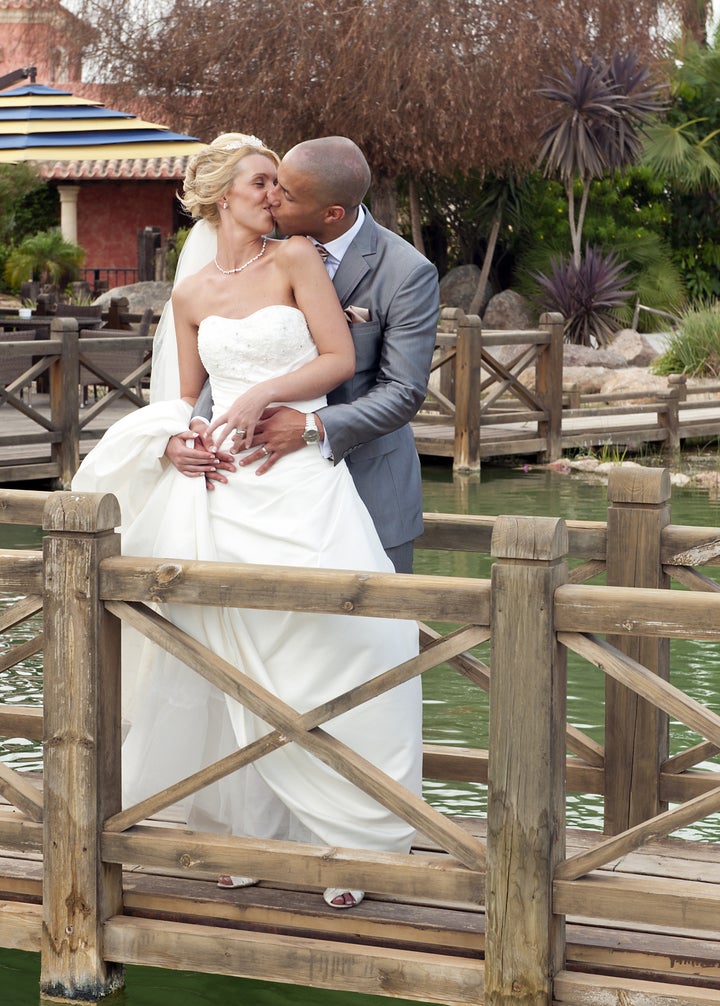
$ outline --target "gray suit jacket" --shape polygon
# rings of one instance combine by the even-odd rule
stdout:
[[[415,539],[422,531],[422,490],[420,465],[409,423],[424,400],[435,341],[439,308],[437,269],[409,243],[392,232],[378,225],[366,210],[366,220],[344,256],[333,281],[343,307],[357,306],[369,309],[370,321],[350,325],[356,353],[355,376],[328,394],[328,406],[318,411],[336,460],[346,460],[359,493],[372,516],[383,545],[386,549]]]
[[[350,325],[356,353],[356,372],[352,378],[328,394],[328,405],[318,411],[332,449],[335,463],[345,459],[358,490],[373,519],[384,548],[391,548],[413,540],[422,532],[422,490],[420,465],[409,423],[424,400],[435,341],[439,308],[438,276],[434,266],[402,238],[377,224],[366,210],[366,220],[346,252],[333,280],[343,307],[354,306],[369,309],[370,321]],[[210,415],[209,396],[203,389],[193,415]]]

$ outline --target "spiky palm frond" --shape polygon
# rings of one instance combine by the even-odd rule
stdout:
[[[44,283],[54,283],[75,278],[78,269],[84,260],[84,250],[79,246],[65,239],[58,227],[47,231],[37,233],[25,239],[10,255],[6,264],[5,277],[10,284],[17,286],[28,279],[38,279]]]
[[[625,272],[625,265],[614,252],[605,253],[596,247],[587,245],[579,266],[574,265],[572,257],[559,256],[551,261],[549,273],[534,273],[533,278],[541,288],[541,299],[544,310],[560,312],[565,319],[564,338],[569,342],[584,345],[605,345],[620,325],[613,311],[624,305],[634,292],[626,286],[630,278]]]
[[[574,55],[572,68],[562,67],[561,78],[553,78],[538,93],[559,106],[540,138],[539,162],[544,164],[546,174],[558,173],[566,185],[576,178],[585,181],[624,167],[638,159],[642,150],[642,134],[663,104],[661,87],[651,81],[649,69],[632,52],[624,56],[616,53],[607,64],[596,58],[584,60]]]

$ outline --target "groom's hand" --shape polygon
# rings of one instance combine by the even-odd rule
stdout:
[[[209,425],[192,420],[189,431],[182,432],[170,438],[166,447],[165,456],[184,476],[193,478],[205,476],[207,490],[214,490],[214,482],[227,483],[223,470],[235,471],[234,457],[228,453],[215,451],[212,439],[205,439]]]
[[[279,458],[300,449],[304,449],[308,446],[302,438],[305,427],[305,415],[300,411],[284,406],[265,409],[255,429],[252,444],[255,449],[240,460],[239,465],[244,466],[260,461],[264,462],[257,469],[256,474],[261,475],[268,471]],[[321,439],[325,436],[321,421],[316,414],[316,421]]]

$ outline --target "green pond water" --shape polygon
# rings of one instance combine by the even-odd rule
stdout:
[[[583,478],[541,469],[484,467],[481,477],[454,478],[447,465],[424,466],[424,505],[427,512],[496,515],[502,514],[555,516],[580,520],[605,520],[607,511],[607,487]],[[208,975],[129,967],[125,989],[107,1001],[114,1006],[223,1006],[229,1003],[260,1006],[370,1006],[405,1001]],[[460,746],[487,747],[487,695],[449,668],[442,666],[423,676],[425,741]],[[706,642],[676,641],[671,644],[672,682],[720,714],[720,645]],[[570,654],[568,669],[568,720],[602,743],[603,736],[603,682],[601,672]],[[36,1006],[39,1002],[39,958],[33,954],[0,950],[0,1006]],[[426,796],[438,809],[451,814],[484,815],[486,790],[480,785],[427,781]],[[427,551],[416,553],[416,572],[488,578],[490,563],[488,556]],[[699,489],[672,489],[672,523],[720,527],[720,503]],[[0,702],[41,703],[43,666],[39,657],[0,676]],[[602,798],[568,794],[568,826],[602,828]],[[18,739],[0,744],[0,759],[21,770],[40,767],[39,746]],[[41,539],[36,528],[0,527],[0,548],[35,548]],[[683,837],[720,841],[720,818],[716,815],[680,832]],[[671,724],[671,751],[696,743],[697,737],[679,724]],[[476,649],[481,658],[488,659],[487,646]],[[707,574],[720,579],[720,571],[706,570]],[[717,770],[716,762],[702,767]]]

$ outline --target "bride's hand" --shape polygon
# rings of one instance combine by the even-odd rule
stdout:
[[[231,453],[236,453],[246,447],[251,445],[256,425],[265,408],[269,404],[268,392],[261,383],[239,397],[228,410],[214,421],[207,431],[207,438],[213,438],[217,447],[223,444],[228,438],[232,437]],[[219,429],[218,437],[214,436]]]

